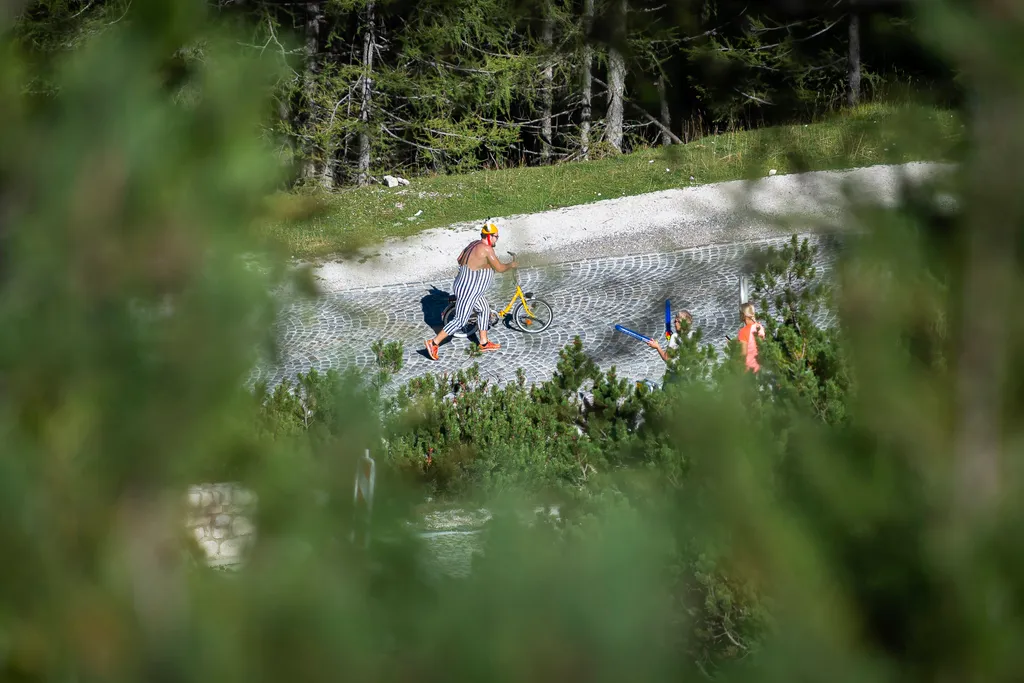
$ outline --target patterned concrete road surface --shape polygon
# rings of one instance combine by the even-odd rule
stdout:
[[[664,330],[664,301],[670,298],[673,310],[688,308],[704,331],[704,339],[720,350],[739,327],[737,308],[740,275],[748,269],[751,255],[767,246],[781,246],[787,239],[774,238],[756,241],[699,247],[668,253],[598,258],[532,269],[524,258],[520,274],[523,289],[547,301],[554,309],[554,322],[546,331],[530,335],[497,324],[490,336],[503,346],[500,351],[473,358],[468,355],[471,339],[453,339],[441,345],[439,362],[428,359],[422,345],[440,326],[440,316],[451,288],[451,279],[328,293],[316,300],[289,304],[279,321],[282,356],[277,364],[257,368],[251,381],[264,380],[271,386],[313,368],[323,372],[353,364],[368,370],[376,366],[370,345],[377,339],[404,342],[405,366],[394,379],[396,385],[428,372],[449,372],[479,363],[482,377],[501,384],[514,380],[517,368],[522,368],[530,384],[551,378],[560,350],[578,334],[590,356],[605,370],[615,365],[621,377],[661,379],[665,364],[653,350],[613,329],[617,323],[653,337]],[[514,290],[512,274],[498,275],[488,298],[493,309],[502,309]],[[826,277],[836,255],[834,241],[808,235],[819,246],[818,269]]]

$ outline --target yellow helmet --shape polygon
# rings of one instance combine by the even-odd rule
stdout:
[[[481,236],[487,236],[492,235],[496,237],[498,236],[498,226],[493,222],[489,221],[485,222],[481,229]]]

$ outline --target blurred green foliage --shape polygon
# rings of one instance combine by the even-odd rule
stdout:
[[[902,207],[851,206],[841,219],[864,230],[846,244],[833,287],[821,287],[801,242],[767,255],[754,286],[769,332],[759,375],[746,374],[734,343],[719,361],[696,337],[672,358],[665,390],[652,392],[597,369],[578,342],[567,346],[550,383],[491,388],[474,372],[415,381],[391,399],[354,373],[309,374],[271,392],[243,388],[261,343],[270,346],[276,289],[287,272],[253,237],[251,220],[276,178],[274,158],[257,140],[274,67],[234,50],[234,36],[204,18],[200,2],[152,0],[54,64],[55,94],[25,98],[30,72],[15,51],[0,62],[0,520],[0,674],[9,681],[551,680],[648,681],[710,676],[728,680],[1014,681],[1021,670],[1022,604],[1019,389],[1019,317],[1007,302],[1020,283],[1019,119],[1021,18],[994,5],[929,4],[925,27],[969,77],[998,68],[1004,89],[982,82],[976,104],[992,126],[976,129],[963,167],[935,187],[915,190]],[[235,479],[258,492],[258,541],[244,569],[229,576],[195,566],[185,553],[183,495],[188,485],[218,477]],[[496,513],[470,578],[431,582],[423,570],[422,543],[405,526],[427,486],[436,496],[485,500]],[[382,462],[370,549],[349,544],[352,468],[366,447]],[[524,527],[514,513],[539,499],[562,504],[562,520]],[[826,330],[812,324],[816,305],[835,313],[838,323]],[[940,190],[957,198],[958,209],[943,213],[932,196]],[[202,45],[203,59],[182,61],[174,56],[184,46]],[[995,467],[996,485],[964,474]],[[381,344],[381,362],[395,368],[399,355]],[[591,392],[581,414],[579,390]]]

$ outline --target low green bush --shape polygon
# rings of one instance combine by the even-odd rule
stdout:
[[[655,390],[619,377],[614,367],[603,372],[587,354],[579,337],[562,349],[552,378],[530,387],[521,371],[516,381],[500,387],[482,379],[477,366],[449,375],[426,375],[411,380],[386,399],[378,392],[382,370],[365,374],[312,371],[261,395],[260,431],[275,438],[306,438],[306,451],[321,452],[343,432],[333,406],[362,403],[375,413],[361,418],[379,425],[381,444],[367,442],[384,468],[379,479],[398,491],[412,491],[436,504],[494,504],[505,497],[560,507],[559,521],[549,539],[568,553],[583,531],[610,514],[635,514],[649,520],[704,513],[700,503],[716,445],[700,416],[734,414],[734,423],[724,428],[752,433],[770,430],[780,438],[758,445],[780,468],[771,476],[784,476],[786,435],[807,418],[832,427],[843,424],[850,386],[838,329],[817,327],[814,316],[832,304],[831,291],[812,266],[816,247],[794,237],[788,245],[762,253],[752,291],[769,334],[759,347],[763,370],[756,377],[746,371],[737,342],[731,342],[721,356],[705,343],[699,326],[670,353],[662,388]],[[685,645],[694,665],[707,671],[727,661],[745,658],[757,647],[770,622],[758,582],[734,558],[735,549],[719,535],[710,544],[688,523],[667,533],[664,566],[673,587],[673,609],[690,625]],[[399,348],[380,341],[373,346],[380,365],[400,366]],[[483,542],[483,556],[505,552],[492,546],[496,542]]]

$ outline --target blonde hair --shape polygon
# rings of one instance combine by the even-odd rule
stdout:
[[[676,322],[682,320],[686,320],[689,325],[692,325],[692,314],[687,310],[682,310],[676,314],[675,318]]]
[[[740,305],[740,314],[743,321],[755,319],[756,312],[753,304],[748,302]]]

